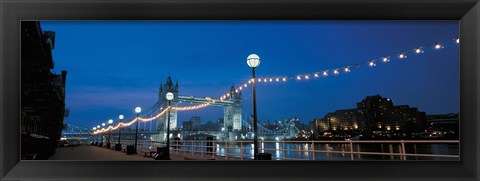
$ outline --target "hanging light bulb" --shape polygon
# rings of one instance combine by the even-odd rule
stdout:
[[[247,86],[247,84],[244,84],[245,89]]]
[[[305,79],[309,79],[309,75],[305,75]]]
[[[276,82],[279,82],[279,78],[276,78]]]
[[[285,82],[286,81],[286,77],[284,77],[281,79]]]
[[[328,76],[328,70],[324,70],[326,71],[323,71],[323,76]]]
[[[262,79],[258,78],[258,82],[261,82],[261,80]]]
[[[369,62],[369,66],[372,67],[376,66],[376,65],[373,60]]]
[[[269,82],[272,82],[272,78],[271,79],[270,77]]]
[[[349,67],[344,67],[344,71],[348,73],[349,71],[350,73],[350,71]]]
[[[297,80],[301,80],[301,77],[299,76],[297,76]]]
[[[264,78],[264,82],[267,82],[267,80],[268,79]]]
[[[339,71],[336,69],[334,69],[334,74],[337,75],[339,74]]]
[[[406,58],[405,54],[404,53],[400,53],[399,56],[400,59]]]
[[[383,57],[382,60],[384,62],[389,62],[389,61],[388,57]]]
[[[248,84],[251,84],[251,80],[250,81],[249,79]]]
[[[424,52],[419,48],[416,48],[415,51],[415,53],[419,54]]]
[[[437,42],[435,45],[435,49],[439,49],[443,47]]]
[[[458,45],[460,42],[460,40],[458,36],[455,40]]]

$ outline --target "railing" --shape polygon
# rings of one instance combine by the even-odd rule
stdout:
[[[351,140],[347,141],[259,141],[259,153],[271,153],[274,160],[363,160],[382,159],[399,160],[436,159],[459,160],[458,150],[459,140],[387,140],[373,141],[369,140],[361,141],[354,141]],[[189,140],[176,140],[171,142],[171,149],[173,154],[194,157],[201,159],[225,159],[223,160],[236,159],[242,160],[247,159],[253,159],[253,144],[251,140],[247,141]],[[448,146],[453,147],[453,153],[443,153],[451,148]],[[444,147],[443,150],[437,150],[433,147]],[[417,150],[417,146],[422,148]],[[425,150],[425,147],[430,148]]]
[[[265,141],[259,140],[258,147],[260,153],[272,153],[272,160],[427,160],[431,159],[444,160],[459,160],[459,140],[369,140],[327,141],[319,141],[315,140],[307,141]],[[171,154],[193,159],[237,160],[249,160],[253,159],[253,140],[224,141],[218,140],[171,140],[170,146]],[[155,152],[157,147],[162,147],[166,146],[165,142],[161,143],[144,140],[139,140],[137,147],[138,152],[150,150]],[[122,140],[122,148],[134,144],[133,140]],[[112,146],[117,143],[113,141]]]

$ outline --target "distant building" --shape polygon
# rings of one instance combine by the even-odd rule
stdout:
[[[62,130],[64,128],[65,106],[65,88],[67,71],[62,71],[60,75],[50,72],[54,67],[54,62],[52,58],[52,51],[55,46],[55,32],[51,31],[42,31],[39,21],[22,21],[21,24],[21,109],[21,149],[22,159],[32,159],[34,154],[36,159],[48,159],[54,152],[58,140],[60,139]]]
[[[427,118],[427,130],[435,136],[442,136],[449,137],[454,139],[458,139],[459,135],[459,114],[456,114],[452,113],[450,114],[446,114],[428,115]]]
[[[390,99],[381,97],[379,94],[374,96],[368,96],[363,100],[357,104],[357,108],[359,121],[359,128],[363,129],[369,133],[379,133],[393,131],[409,132],[410,133],[424,131],[426,124],[426,116],[425,112],[420,112],[417,108],[413,107],[412,108],[407,105],[393,106],[393,101]]]
[[[185,131],[193,131],[193,126],[192,121],[184,121],[182,124],[182,129]]]
[[[397,132],[407,132],[412,133],[422,131],[426,128],[426,113],[418,111],[418,109],[414,107],[412,108],[407,105],[394,106],[391,99],[381,97],[379,94],[374,96],[368,96],[360,102],[358,103],[356,109],[350,109],[338,110],[328,114],[323,119],[314,119],[310,124],[310,129],[316,134],[327,131],[344,131],[351,130],[356,131],[358,130],[363,132],[368,135],[371,134],[383,134],[396,131]]]
[[[190,119],[190,120],[192,123],[192,129],[199,129],[201,124],[200,123],[200,116],[192,116]]]

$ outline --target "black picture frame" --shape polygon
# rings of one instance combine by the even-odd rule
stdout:
[[[478,0],[297,0],[134,0],[14,0],[1,0],[0,5],[0,56],[0,128],[1,132],[0,151],[0,179],[5,180],[147,180],[151,179],[170,180],[390,180],[479,180],[480,176],[479,145],[480,81],[480,4]],[[461,162],[446,161],[269,161],[153,161],[20,161],[20,128],[20,20],[460,20],[460,88]]]

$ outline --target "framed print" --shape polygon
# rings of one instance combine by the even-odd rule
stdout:
[[[478,180],[478,82],[479,8],[478,1],[410,1],[375,2],[281,1],[181,1],[177,2],[161,1],[37,1],[2,1],[1,122],[2,133],[1,156],[1,175],[4,180],[64,179],[71,180],[107,179],[226,180],[352,180]]]

